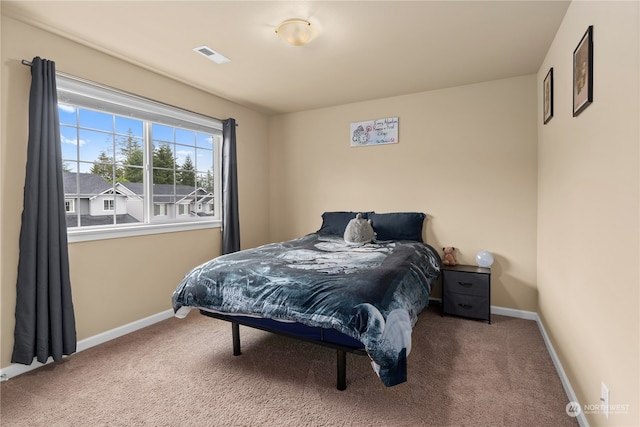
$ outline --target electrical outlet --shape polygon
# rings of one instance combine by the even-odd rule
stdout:
[[[606,385],[602,381],[601,386],[601,393],[600,402],[603,414],[604,414],[606,419],[608,419],[609,415],[609,402],[610,394],[608,389]]]

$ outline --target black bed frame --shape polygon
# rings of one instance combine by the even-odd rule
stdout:
[[[361,355],[368,355],[362,346],[362,348],[356,348],[331,342],[330,341],[311,339],[271,327],[249,323],[239,316],[230,316],[218,313],[211,312],[204,310],[200,310],[201,314],[214,318],[230,322],[232,326],[233,356],[239,356],[241,352],[239,325],[250,327],[301,340],[310,342],[331,348],[336,349],[337,353],[337,389],[341,391],[346,389],[346,352]]]

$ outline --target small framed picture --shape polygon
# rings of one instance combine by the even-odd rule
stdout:
[[[553,116],[553,67],[551,67],[548,72],[543,82],[543,123],[546,125]]]
[[[577,116],[592,103],[593,99],[593,26],[589,26],[573,53],[573,117]]]
[[[398,116],[388,118],[364,121],[351,123],[350,127],[351,141],[351,147],[379,145],[384,144],[393,144],[398,143]]]

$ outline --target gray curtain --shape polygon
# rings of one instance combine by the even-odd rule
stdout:
[[[239,224],[238,201],[237,167],[236,144],[236,124],[235,119],[230,118],[223,121],[222,174],[222,179],[223,195],[222,202],[223,206],[222,211],[222,254],[227,254],[240,250],[240,235]]]
[[[14,345],[11,362],[30,365],[35,357],[44,364],[51,355],[55,361],[76,351],[77,341],[70,283],[62,169],[60,137],[55,70],[55,63],[37,57],[32,60],[31,70],[32,78],[29,102],[29,131],[24,198],[19,244],[19,257],[15,316]]]

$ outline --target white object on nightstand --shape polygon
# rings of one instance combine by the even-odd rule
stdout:
[[[487,251],[483,250],[479,252],[478,252],[476,256],[476,261],[478,266],[481,267],[490,268],[494,261],[494,259],[491,253]]]

